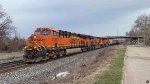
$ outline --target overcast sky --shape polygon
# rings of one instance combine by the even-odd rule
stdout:
[[[0,3],[8,14],[12,18],[17,29],[21,36],[26,37],[30,36],[34,31],[37,27],[51,27],[59,29],[85,34],[97,36],[108,36],[117,35],[117,29],[118,31],[118,35],[125,35],[125,32],[130,30],[132,25],[133,25],[134,21],[137,17],[138,16],[145,13],[150,13],[150,0],[0,0]]]

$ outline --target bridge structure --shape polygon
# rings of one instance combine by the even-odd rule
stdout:
[[[101,38],[115,39],[126,40],[124,41],[128,44],[145,44],[144,37],[142,36],[106,36]]]

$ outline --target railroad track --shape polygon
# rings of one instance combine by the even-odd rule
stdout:
[[[29,63],[31,64],[26,63],[22,60],[15,61],[11,62],[5,63],[0,64],[0,74],[3,73],[10,71],[19,69],[20,68],[30,67],[29,66],[31,67],[38,64],[43,64],[47,62],[54,61],[58,59],[66,58],[67,57],[76,55],[82,53],[91,52],[89,51],[85,51],[87,52],[81,52],[72,54],[65,56],[54,58],[50,60],[45,60],[44,62],[44,60],[37,63]],[[106,48],[105,46],[104,48],[100,48],[102,49]],[[94,50],[90,50],[92,51]],[[97,50],[97,49],[96,48],[96,50]]]
[[[28,63],[30,64],[23,62],[25,61],[21,60],[10,62],[0,64],[0,74],[5,73],[11,71],[16,70],[20,68],[30,67],[29,66],[31,67],[35,65],[42,64],[46,63],[47,62],[53,61],[64,58],[71,56],[72,56],[82,53],[87,53],[85,52],[78,52],[80,53],[76,53],[64,56],[60,57],[57,57],[50,60],[44,60],[37,63]],[[88,51],[87,50],[87,52],[88,52]]]
[[[24,63],[23,60],[20,60],[16,61],[5,63],[0,64],[0,73],[4,73],[12,70],[17,70],[18,68],[22,68],[28,65],[29,64]]]

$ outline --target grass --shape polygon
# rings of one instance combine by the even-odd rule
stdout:
[[[111,64],[108,70],[107,70],[103,73],[99,75],[97,75],[95,79],[94,84],[121,84],[122,77],[123,71],[122,70],[124,62],[124,58],[126,49],[124,48],[122,48],[118,50],[118,56],[116,57],[112,60],[111,60],[110,64]]]

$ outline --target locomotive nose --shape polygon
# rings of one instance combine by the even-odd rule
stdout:
[[[40,35],[34,35],[36,34],[32,35],[29,37],[29,45],[27,46],[38,48],[36,47],[43,46],[44,42],[45,37],[44,39],[44,37]]]
[[[44,42],[45,38],[44,36],[38,35],[34,35],[33,37],[36,42]]]

